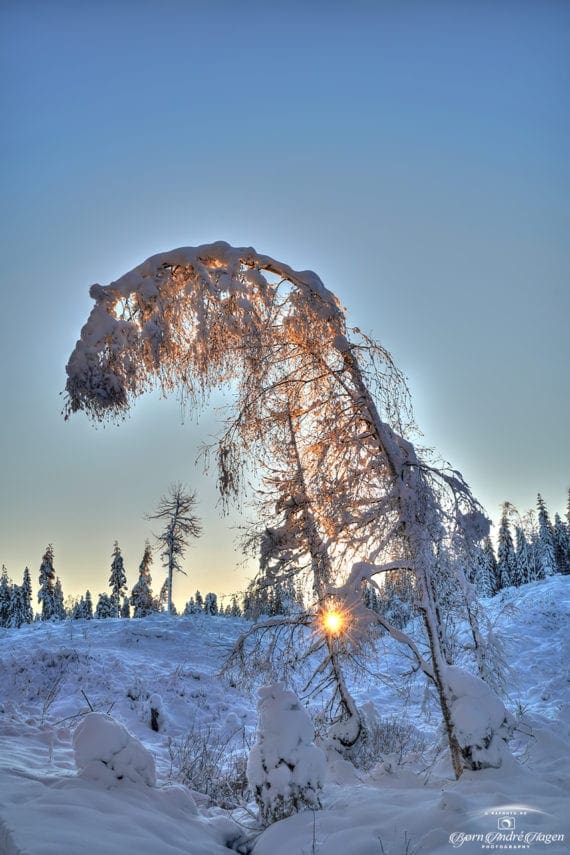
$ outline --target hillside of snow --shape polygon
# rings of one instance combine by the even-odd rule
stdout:
[[[243,772],[247,750],[254,740],[257,723],[256,698],[239,681],[223,682],[217,673],[246,621],[201,615],[178,619],[159,614],[140,620],[73,621],[25,626],[17,630],[0,630],[0,853],[11,855],[112,855],[131,852],[143,855],[195,855],[233,850],[261,855],[357,855],[501,851],[515,848],[553,853],[566,852],[570,833],[568,819],[570,736],[570,703],[568,661],[568,614],[570,610],[570,577],[557,576],[503,592],[485,603],[494,632],[501,638],[509,665],[505,702],[519,723],[511,744],[516,758],[499,769],[467,773],[454,782],[446,753],[431,750],[439,738],[437,713],[420,677],[413,678],[405,698],[391,683],[390,675],[407,667],[393,641],[379,641],[374,676],[353,678],[351,689],[361,705],[371,701],[382,721],[392,728],[400,723],[409,737],[368,767],[358,769],[330,753],[321,811],[307,811],[275,824],[260,834],[254,823],[255,804],[238,808],[240,793],[222,790],[219,778],[228,765]],[[200,750],[209,744],[214,760],[199,793],[186,786],[199,766]],[[101,717],[85,717],[91,711],[110,714],[116,722],[109,737],[101,735]],[[113,763],[98,764],[99,739],[113,746]]]

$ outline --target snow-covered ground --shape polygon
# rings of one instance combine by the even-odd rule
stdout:
[[[253,740],[257,721],[256,702],[239,684],[229,685],[217,676],[222,661],[246,623],[238,619],[202,617],[174,618],[158,615],[140,620],[77,621],[60,624],[36,624],[17,630],[0,630],[0,853],[19,855],[114,855],[118,853],[165,855],[225,852],[254,837],[253,821],[244,810],[224,810],[177,781],[187,735],[196,743],[204,733],[234,760]],[[321,811],[307,811],[273,825],[256,838],[253,855],[358,855],[500,851],[518,849],[559,853],[568,851],[570,719],[568,636],[570,577],[558,577],[505,592],[487,603],[489,615],[503,641],[510,664],[506,702],[519,724],[512,743],[517,759],[500,769],[466,773],[454,782],[445,753],[435,758],[415,745],[382,761],[365,773],[340,760],[329,763]],[[371,700],[383,720],[413,723],[431,745],[437,736],[435,707],[426,697],[420,677],[413,683],[406,703],[386,679],[358,677],[352,688],[360,704]],[[121,778],[99,774],[92,751],[101,723],[79,729],[89,708],[110,715],[150,750],[151,757],[129,742],[122,727],[113,731]],[[375,668],[387,676],[404,664],[392,641],[379,643]],[[152,715],[160,730],[151,729]]]

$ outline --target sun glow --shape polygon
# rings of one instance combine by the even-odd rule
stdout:
[[[323,630],[330,635],[338,635],[343,631],[346,622],[344,616],[339,610],[330,609],[322,613],[321,620]]]

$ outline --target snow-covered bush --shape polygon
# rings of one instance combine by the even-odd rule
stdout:
[[[126,780],[139,784],[154,786],[156,782],[155,761],[151,753],[121,724],[108,715],[93,712],[88,714],[79,724],[73,735],[73,742],[76,765],[81,776],[91,780],[100,782],[109,787],[116,785],[117,781]]]
[[[259,721],[257,741],[250,752],[247,765],[248,782],[259,808],[260,820],[265,826],[305,809],[321,808],[319,793],[324,783],[326,764],[325,754],[313,743],[314,733],[313,723],[294,693],[286,689],[284,682],[259,689]]]
[[[451,697],[451,710],[456,727],[455,733],[461,749],[465,769],[476,770],[489,767],[499,768],[506,759],[511,757],[507,744],[514,726],[514,720],[497,696],[482,679],[454,666],[448,666],[445,670],[445,679],[448,685]]]

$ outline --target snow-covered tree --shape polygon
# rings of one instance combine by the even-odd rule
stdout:
[[[286,689],[285,684],[281,683],[259,689],[259,721],[256,741],[249,754],[247,768],[247,779],[259,809],[260,822],[265,826],[288,817],[299,811],[321,808],[320,793],[324,784],[326,765],[325,753],[314,745],[314,729],[311,719],[293,692]]]
[[[150,569],[152,562],[152,551],[149,543],[147,541],[139,569],[139,579],[132,589],[130,603],[134,609],[133,618],[141,618],[147,616],[156,611],[156,602],[151,587],[152,578]]]
[[[538,537],[537,544],[539,568],[539,578],[544,578],[555,573],[557,569],[553,533],[551,524],[545,502],[539,493],[537,498],[538,516]]]
[[[562,520],[559,514],[556,512],[553,530],[553,538],[557,567],[560,573],[566,574],[570,574],[570,533],[569,529]]]
[[[506,501],[502,508],[502,513],[498,536],[497,574],[500,584],[501,589],[508,587],[516,583],[514,581],[517,577],[517,565],[515,549],[510,529],[510,519],[511,505]]]
[[[197,590],[195,594],[195,602],[197,611],[200,612],[204,610],[204,600],[199,590]]]
[[[531,563],[531,558],[529,546],[525,533],[521,525],[516,525],[515,530],[516,575],[513,583],[518,586],[531,580],[532,576]]]
[[[181,564],[189,544],[190,538],[198,538],[202,531],[201,523],[196,511],[197,498],[195,492],[191,492],[184,488],[182,484],[178,483],[170,486],[168,493],[162,497],[155,511],[146,518],[153,520],[157,520],[165,524],[165,528],[155,537],[161,552],[163,564],[167,570],[167,611],[172,614],[172,594],[173,576],[175,571],[185,573]]]
[[[217,596],[214,592],[210,592],[206,594],[204,601],[204,613],[210,615],[218,615],[218,607]]]
[[[95,612],[95,618],[100,619],[112,618],[117,616],[116,604],[114,598],[109,596],[105,593],[100,593]]]
[[[68,364],[66,416],[83,409],[98,419],[121,414],[156,380],[166,393],[179,388],[198,406],[212,389],[235,379],[238,400],[218,449],[219,485],[225,497],[239,492],[246,461],[257,460],[267,472],[288,412],[292,418],[315,529],[332,562],[332,577],[321,582],[349,611],[362,640],[367,636],[372,618],[405,645],[437,692],[456,774],[485,764],[463,740],[462,706],[453,687],[465,685],[450,672],[444,613],[450,599],[474,617],[472,594],[456,570],[440,559],[452,538],[478,543],[488,532],[488,522],[460,474],[421,457],[411,442],[405,384],[385,349],[348,327],[340,303],[314,273],[297,271],[250,248],[233,248],[223,242],[199,247],[187,247],[155,256],[106,287],[95,285],[90,289],[95,305]],[[417,605],[424,622],[427,654],[423,655],[412,639],[364,606],[361,589],[365,583],[375,584],[389,570],[410,570],[414,575]],[[324,596],[304,621],[319,626],[325,602]],[[277,486],[274,501],[298,500],[295,495],[286,497]],[[489,763],[499,756],[489,750]],[[494,730],[486,741],[493,744]]]
[[[89,590],[87,590],[85,596],[83,614],[84,619],[88,619],[89,620],[93,618],[93,609],[92,598],[91,594]]]
[[[24,623],[32,623],[34,619],[34,616],[32,604],[32,598],[31,575],[28,567],[26,567],[23,574],[22,591],[22,595],[24,618]]]
[[[195,598],[190,598],[190,600],[186,603],[183,614],[185,616],[191,616],[200,613],[202,610],[198,608],[194,599]]]
[[[492,595],[496,593],[500,590],[500,580],[498,573],[497,561],[494,548],[490,537],[488,534],[484,539],[482,548],[484,557],[485,559],[486,571],[490,581],[490,591]]]
[[[57,619],[56,612],[58,608],[55,597],[56,576],[53,564],[54,557],[53,546],[49,544],[43,557],[39,573],[39,582],[38,601],[41,605],[41,621]]]
[[[126,596],[124,596],[123,601],[120,612],[120,616],[123,618],[128,619],[131,617],[130,608],[129,598]]]
[[[7,626],[13,628],[19,628],[25,623],[24,600],[21,586],[13,585],[10,592],[10,608]]]
[[[236,595],[233,595],[231,601],[229,605],[229,610],[228,615],[232,617],[241,617],[242,613]]]
[[[7,627],[9,624],[11,600],[11,583],[5,565],[2,565],[2,569],[0,577],[0,627]]]
[[[125,593],[127,585],[127,581],[125,572],[123,559],[119,545],[115,540],[112,557],[111,573],[109,579],[109,584],[112,593],[111,595],[114,605],[114,616],[119,618],[120,612],[120,602]]]
[[[51,620],[66,620],[66,611],[64,601],[64,596],[61,581],[58,576],[55,583],[53,597],[54,610]]]

